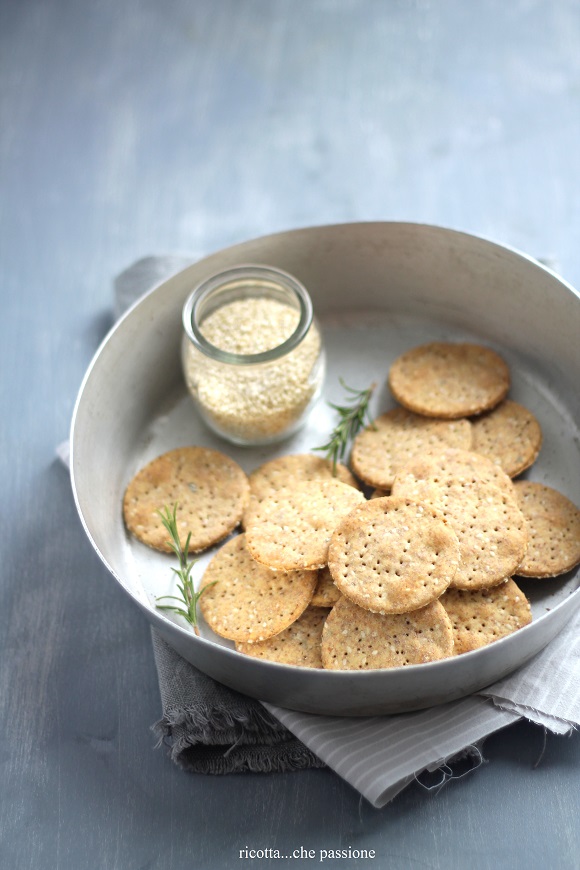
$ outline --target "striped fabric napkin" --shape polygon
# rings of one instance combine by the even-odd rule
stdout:
[[[433,784],[439,785],[458,774],[449,764],[465,757],[472,768],[482,762],[481,745],[487,736],[523,718],[536,723],[555,734],[568,734],[580,725],[580,608],[559,636],[529,663],[507,678],[472,696],[438,707],[406,714],[351,719],[300,713],[263,703],[267,711],[317,757],[347,781],[375,806],[380,807],[392,800],[405,786],[429,772],[434,772]],[[192,257],[146,257],[121,274],[115,282],[116,314],[120,315],[136,298],[158,282],[192,262]]]
[[[441,784],[454,775],[449,763],[464,755],[472,756],[476,765],[482,760],[481,743],[489,735],[522,718],[535,722],[555,734],[566,735],[580,726],[580,611],[577,611],[563,632],[530,662],[513,674],[479,693],[454,702],[414,713],[356,719],[318,716],[286,710],[267,704],[263,705],[312,751],[359,791],[377,808],[391,801],[403,788],[425,771],[439,771],[435,781]]]

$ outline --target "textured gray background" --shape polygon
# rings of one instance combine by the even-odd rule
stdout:
[[[329,771],[219,778],[190,777],[172,766],[148,729],[161,710],[147,625],[103,569],[80,528],[64,470],[54,459],[54,446],[66,436],[74,400],[86,366],[111,320],[113,275],[148,253],[182,252],[197,255],[264,233],[312,224],[373,219],[427,221],[479,233],[538,256],[555,258],[563,276],[580,286],[580,5],[574,0],[465,3],[460,0],[158,0],[0,0],[0,428],[2,571],[0,585],[0,867],[104,869],[283,866],[285,861],[243,861],[242,848],[374,848],[375,861],[328,861],[326,867],[459,868],[580,867],[580,737],[552,738],[523,723],[489,739],[484,751],[489,763],[434,795],[414,785],[381,812],[373,809]]]

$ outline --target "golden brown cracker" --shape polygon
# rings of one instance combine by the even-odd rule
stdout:
[[[351,467],[362,481],[371,486],[384,489],[390,489],[397,472],[416,456],[437,448],[452,447],[470,450],[472,442],[471,424],[467,419],[453,420],[441,420],[416,414],[404,408],[396,408],[376,418],[372,425],[361,431],[355,438],[351,455]]]
[[[127,529],[142,542],[153,548],[166,552],[171,552],[168,533],[163,524],[158,512],[177,503],[177,525],[181,542],[184,547],[187,534],[191,532],[189,552],[199,552],[224,539],[240,522],[249,496],[249,486],[246,474],[234,460],[219,451],[203,447],[190,446],[171,450],[151,461],[134,476],[127,486],[123,501],[123,514]]]
[[[249,476],[250,492],[250,497],[243,520],[245,527],[248,522],[249,513],[262,501],[267,497],[272,496],[301,482],[327,480],[334,477],[345,484],[358,488],[357,481],[348,469],[341,463],[336,464],[336,474],[333,474],[333,463],[323,457],[312,454],[292,454],[278,457],[268,461],[251,472]]]
[[[240,534],[227,541],[214,556],[208,565],[202,579],[201,588],[208,587],[199,600],[200,610],[207,624],[216,634],[234,641],[251,643],[264,640],[283,631],[299,617],[310,603],[317,580],[317,571],[273,571],[255,562],[248,551],[245,534]]]
[[[518,630],[532,621],[531,607],[527,598],[512,579],[508,577],[506,581],[490,589],[474,590],[449,589],[441,596],[440,601],[449,615],[453,627],[454,639],[454,651],[456,655],[482,647]]]
[[[389,371],[388,381],[393,395],[405,407],[419,414],[444,418],[457,418],[478,414],[495,406],[506,396],[510,385],[509,367],[499,355],[488,347],[467,343],[432,342],[410,349],[396,359]]]
[[[379,613],[404,613],[421,608],[441,595],[453,579],[459,564],[459,543],[456,535],[440,514],[429,507],[404,498],[386,497],[369,501],[353,510],[336,529],[331,539],[329,550],[329,569],[340,592],[361,607]]]
[[[557,576],[570,570],[580,563],[580,511],[573,502],[553,488],[539,483],[528,481],[517,481],[515,485],[516,498],[527,523],[529,535],[529,545],[526,553],[516,572],[520,576],[540,578]]]
[[[364,609],[343,596],[331,611],[324,625],[321,648],[323,668],[337,670],[391,668],[425,663],[445,658],[453,654],[453,637],[451,621],[439,601],[435,601],[420,609],[406,614],[378,614]]]
[[[399,471],[393,484],[392,494],[403,494],[400,490],[402,486],[409,486],[407,497],[416,499],[417,495],[410,495],[412,489],[418,494],[423,484],[430,485],[434,483],[442,487],[454,484],[459,484],[465,487],[472,485],[482,486],[491,485],[503,490],[510,495],[514,495],[513,481],[501,468],[488,458],[472,451],[450,448],[431,451],[416,457]]]
[[[314,594],[311,602],[312,606],[329,608],[335,605],[341,594],[336,585],[330,573],[328,566],[319,570],[318,579]]]
[[[533,413],[519,403],[506,399],[491,411],[472,420],[473,438],[472,451],[486,456],[499,466],[512,478],[518,475],[533,464],[539,453],[542,442],[542,431],[539,423]]]
[[[332,478],[324,481],[301,483],[279,495],[270,496],[260,503],[252,513],[246,532],[248,549],[256,560],[271,568],[284,570],[299,569],[319,569],[327,564],[329,542],[333,531],[347,513],[365,500],[361,491]]]
[[[525,554],[528,536],[526,523],[516,501],[513,484],[506,474],[485,457],[463,451],[448,450],[441,454],[415,460],[398,475],[391,494],[420,502],[440,512],[455,532],[459,541],[461,562],[450,586],[465,589],[490,588],[513,574]]]
[[[236,643],[236,649],[240,652],[258,658],[295,666],[314,668],[322,668],[321,649],[321,639],[324,623],[328,614],[328,609],[309,606],[299,618],[286,629],[278,634],[264,641],[253,643]]]

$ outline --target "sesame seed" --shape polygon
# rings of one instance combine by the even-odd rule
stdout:
[[[219,429],[244,440],[252,440],[275,436],[282,433],[301,418],[319,386],[319,379],[313,377],[321,348],[320,332],[313,323],[306,336],[293,351],[267,364],[246,366],[221,363],[204,355],[189,342],[185,346],[184,371],[187,384],[207,417]],[[260,353],[277,347],[292,335],[299,321],[299,311],[273,299],[249,298],[234,301],[212,312],[202,324],[201,331],[208,341],[221,350],[244,355]]]

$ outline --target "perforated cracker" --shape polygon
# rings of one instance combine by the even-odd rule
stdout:
[[[353,670],[401,667],[439,660],[453,654],[453,634],[451,622],[445,610],[438,600],[412,613],[387,615],[373,613],[360,607],[343,596],[330,613],[323,629],[321,645],[323,668],[337,670]]]
[[[453,579],[459,564],[459,543],[456,535],[440,514],[429,507],[403,498],[386,497],[369,501],[352,511],[333,533],[329,549],[329,569],[340,592],[365,609],[384,614],[404,613],[419,609],[440,596]]]
[[[580,563],[580,511],[577,506],[557,490],[539,483],[528,481],[517,481],[515,485],[516,496],[529,530],[529,547],[522,562],[518,567],[516,573],[522,576],[539,578],[556,576],[570,570]]]
[[[318,569],[327,565],[328,547],[332,533],[345,515],[365,500],[362,492],[333,478],[320,482],[308,482],[300,484],[282,494],[268,497],[252,511],[246,532],[248,550],[255,559],[268,567],[285,570],[298,569]]]
[[[256,469],[249,475],[250,497],[244,516],[244,526],[247,525],[249,514],[259,502],[284,490],[303,482],[327,480],[334,477],[345,484],[358,488],[357,481],[348,469],[341,463],[336,464],[336,475],[333,474],[333,463],[322,457],[312,454],[292,454],[278,457],[267,462]]]
[[[415,498],[420,492],[421,485],[435,483],[442,486],[458,483],[466,487],[473,485],[483,486],[492,485],[514,496],[514,484],[509,476],[489,458],[475,452],[452,448],[445,448],[440,450],[433,450],[414,458],[399,471],[393,484],[392,494],[402,494],[401,486],[410,487],[404,494],[410,498]],[[411,495],[411,489],[415,494]]]
[[[361,431],[355,439],[351,455],[351,465],[355,473],[368,485],[388,490],[392,485],[396,473],[413,458],[435,448],[454,447],[469,450],[472,443],[471,423],[467,419],[453,420],[441,420],[416,414],[404,408],[396,408],[376,418],[373,425]]]
[[[321,639],[324,623],[328,614],[328,610],[310,606],[304,612],[295,622],[286,629],[268,640],[251,644],[245,643],[236,643],[236,650],[251,656],[294,666],[314,668],[322,668],[321,649]]]
[[[469,591],[465,590],[449,589],[441,596],[440,601],[449,615],[453,627],[454,641],[454,651],[456,655],[482,647],[518,630],[532,621],[531,607],[527,598],[512,579],[508,578],[505,582],[490,589]]]
[[[310,603],[317,580],[317,571],[273,571],[255,562],[248,551],[245,534],[240,534],[227,541],[210,561],[202,578],[202,588],[216,581],[200,598],[199,606],[205,620],[212,630],[222,637],[239,642],[251,643],[264,640],[283,631],[299,617]]]
[[[247,476],[237,463],[221,452],[207,448],[192,446],[168,451],[150,462],[135,475],[126,488],[123,501],[123,514],[127,529],[142,542],[153,548],[171,553],[168,534],[157,511],[177,504],[177,525],[181,543],[185,545],[187,534],[191,532],[189,552],[199,552],[224,539],[240,522],[249,496],[249,486]]]
[[[510,385],[509,368],[503,359],[490,348],[468,343],[433,342],[412,349],[397,358],[391,367],[388,380],[393,394],[402,405],[415,413],[444,418],[456,418],[478,414],[495,406],[506,396]]]
[[[511,477],[515,477],[533,464],[539,453],[542,442],[542,431],[538,421],[531,411],[518,403],[506,399],[494,409],[474,419],[472,424],[473,434],[473,451],[486,456],[499,466]]]
[[[317,583],[311,604],[314,606],[328,608],[334,606],[340,597],[341,594],[331,575],[328,566],[319,570],[318,579]]]
[[[526,523],[516,501],[513,483],[507,475],[487,458],[461,451],[446,451],[440,455],[413,461],[395,480],[392,491],[393,495],[409,498],[429,506],[440,512],[457,535],[460,548],[460,565],[450,585],[457,588],[468,589],[488,588],[500,583],[515,572],[526,551],[528,536]]]

